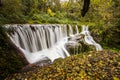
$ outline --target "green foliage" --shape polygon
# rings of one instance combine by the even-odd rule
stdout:
[[[120,34],[120,26],[119,24],[120,20],[119,16],[120,14],[119,12],[120,6],[117,5],[120,5],[120,1],[118,0],[91,0],[91,5],[89,10],[85,17],[80,19],[81,23],[82,23],[90,26],[90,30],[92,34],[92,35],[96,41],[100,43],[104,46],[108,46],[112,48],[115,48],[120,49],[120,39],[118,38]]]
[[[75,55],[69,57],[63,60],[64,59],[58,59],[51,65],[50,66],[38,69],[35,69],[37,70],[22,73],[18,73],[14,74],[9,77],[6,78],[6,80],[11,79],[17,79],[15,80],[22,79],[26,79],[31,80],[35,79],[46,80],[77,80],[107,80],[120,79],[120,62],[116,59],[119,58],[120,58],[120,54],[115,53],[108,51],[101,51],[99,52],[88,52],[83,54]]]
[[[0,22],[5,23],[22,23],[24,21],[22,13],[23,8],[22,5],[21,0],[6,0],[8,1],[4,0],[3,3],[3,4],[0,8],[0,12],[1,16],[0,14],[0,19],[2,19]],[[23,19],[23,20],[22,21],[22,19]],[[4,22],[4,20],[5,20],[5,21]]]

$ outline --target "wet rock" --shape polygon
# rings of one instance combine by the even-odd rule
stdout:
[[[81,34],[77,34],[73,36],[70,36],[68,40],[71,41],[73,41],[78,42],[83,41],[85,35]]]
[[[19,72],[22,73],[20,72],[24,73],[22,72],[32,71],[39,68],[42,68],[51,64],[52,64],[50,60],[51,59],[46,58],[45,60],[42,60],[36,63],[32,64],[30,64],[22,68]]]
[[[77,42],[71,41],[69,41],[69,42],[65,44],[67,50],[70,54],[74,54],[78,53],[81,47],[81,44]]]
[[[73,36],[70,36],[68,40],[69,40],[69,42],[65,44],[67,51],[71,54],[76,54],[80,52],[81,52],[82,48],[82,46],[81,42],[84,42],[84,35],[82,34],[77,34]]]

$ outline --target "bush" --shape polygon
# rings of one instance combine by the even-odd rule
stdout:
[[[51,17],[48,19],[48,23],[60,23],[59,19],[55,17]]]

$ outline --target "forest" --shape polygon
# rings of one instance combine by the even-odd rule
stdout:
[[[0,79],[11,80],[119,80],[120,78],[120,0],[0,0],[0,56],[0,75],[1,73]],[[78,26],[79,32],[81,29],[81,25],[88,25],[89,27],[90,32],[96,42],[98,42],[103,47],[103,51],[91,51],[88,48],[84,47],[82,52],[79,52],[79,54],[73,55],[64,59],[57,59],[54,63],[49,66],[41,68],[36,68],[36,65],[32,64],[30,64],[26,63],[23,56],[22,57],[18,54],[16,53],[21,53],[12,45],[14,44],[10,42],[9,38],[6,33],[8,31],[3,26],[7,24],[46,24],[44,25],[51,24],[64,24],[69,25],[69,24]],[[32,69],[30,71],[24,72],[25,71],[21,72],[17,71],[22,69],[24,67],[28,64],[30,68],[32,65]],[[33,70],[34,66],[36,69]]]

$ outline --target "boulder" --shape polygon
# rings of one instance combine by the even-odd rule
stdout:
[[[80,43],[73,41],[69,41],[69,42],[65,44],[67,50],[70,54],[74,54],[78,53],[81,49],[81,47],[82,47]]]

